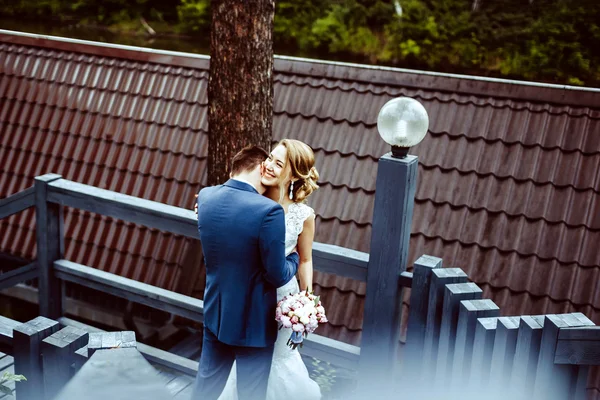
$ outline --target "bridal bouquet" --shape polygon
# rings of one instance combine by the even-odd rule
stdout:
[[[306,291],[284,297],[278,304],[276,310],[276,320],[282,324],[280,328],[291,328],[292,332],[291,336],[287,343],[290,348],[295,349],[299,346],[302,347],[304,337],[308,336],[308,333],[313,333],[319,325],[328,322],[326,317],[324,308],[320,301],[320,297],[308,292]]]

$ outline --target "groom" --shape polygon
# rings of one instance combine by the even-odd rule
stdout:
[[[298,253],[291,253],[286,260],[284,246],[285,232],[284,211],[280,205],[262,195],[266,189],[261,185],[262,162],[269,156],[266,151],[256,146],[248,146],[235,155],[232,162],[231,179],[222,185],[202,189],[198,196],[198,228],[204,254],[207,274],[204,298],[204,335],[203,348],[193,396],[194,400],[211,400],[219,397],[227,381],[234,359],[237,365],[237,387],[239,400],[265,400],[277,329],[275,320],[276,288],[284,285],[296,274],[298,263]]]

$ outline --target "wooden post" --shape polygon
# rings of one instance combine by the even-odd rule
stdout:
[[[38,317],[28,322],[20,325],[14,328],[13,333],[13,352],[15,368],[15,373],[23,375],[27,378],[27,381],[16,383],[16,392],[19,400],[39,400],[44,399],[44,392],[43,369],[41,357],[41,341],[59,330],[59,323],[44,317]]]
[[[512,371],[511,375],[510,386],[512,393],[522,395],[526,398],[530,398],[533,391],[533,384],[536,373],[544,320],[544,316],[522,316],[520,320]]]
[[[534,399],[560,400],[569,398],[569,394],[575,374],[577,370],[569,365],[565,365],[555,364],[555,357],[560,328],[564,328],[582,326],[594,326],[593,322],[588,319],[580,313],[572,313],[574,314],[552,315],[546,315],[543,326],[543,331],[542,335],[533,395]]]
[[[427,376],[431,379],[435,379],[435,365],[437,358],[443,310],[444,293],[446,284],[467,283],[467,275],[459,268],[439,268],[432,271],[431,282],[429,292],[429,299],[427,319],[427,327],[424,340],[423,349],[423,368]]]
[[[516,349],[518,333],[518,329],[520,324],[520,317],[499,317],[498,321],[490,369],[490,391],[499,394],[498,398],[504,395],[508,395],[505,390],[509,387],[510,376],[513,366]]]
[[[465,300],[460,302],[460,308],[458,321],[454,356],[452,362],[451,378],[452,386],[462,388],[463,385],[467,383],[470,376],[472,354],[477,318],[492,317],[498,316],[500,311],[498,306],[492,300],[486,299],[480,300]]]
[[[587,326],[578,328],[562,328],[559,333],[559,339],[556,348],[554,363],[559,364],[577,365],[578,369],[575,374],[569,394],[570,399],[584,400],[586,397],[586,390],[589,371],[589,367],[593,365],[600,365],[600,326]]]
[[[53,262],[64,257],[64,235],[62,206],[48,202],[48,183],[62,178],[58,174],[47,174],[35,178],[36,224],[37,262],[39,270],[38,283],[40,314],[49,318],[56,319],[62,316],[62,288],[61,281],[54,276],[53,267]]]
[[[473,350],[471,366],[471,371],[468,388],[469,394],[473,396],[477,393],[481,391],[481,388],[487,387],[490,375],[490,367],[494,346],[498,317],[489,317],[487,318],[479,318],[476,325],[473,346]]]
[[[44,382],[46,399],[53,399],[56,395],[72,377],[74,373],[72,366],[76,360],[74,353],[88,342],[88,333],[82,330],[72,327],[67,326],[42,341],[43,369]]]
[[[452,366],[460,307],[460,302],[464,300],[480,299],[482,296],[482,291],[475,283],[468,283],[450,284],[445,286],[442,321],[440,332],[438,355],[436,366],[435,379],[436,385],[443,386],[445,382],[449,382],[449,378]]]
[[[399,340],[399,330],[400,312],[398,299],[401,294],[398,283],[399,275],[407,268],[409,243],[416,185],[418,164],[417,157],[409,155],[401,159],[392,157],[389,153],[379,159],[378,168],[369,264],[367,272],[367,282],[359,372],[358,392],[367,395],[376,387],[389,390],[397,359]]]
[[[423,352],[425,336],[428,330],[434,329],[427,326],[429,312],[428,308],[429,304],[430,288],[433,270],[442,268],[442,261],[440,258],[423,255],[414,263],[413,278],[410,297],[410,306],[407,331],[407,340],[403,355],[403,377],[408,380],[412,381],[421,375],[421,370],[423,362]]]

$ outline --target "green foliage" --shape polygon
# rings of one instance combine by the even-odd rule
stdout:
[[[579,85],[600,85],[600,0],[504,0],[500,1],[470,0],[284,0],[275,2],[274,38],[275,50],[287,54],[381,64],[446,72],[487,75]],[[180,0],[171,3],[158,0],[0,0],[0,12],[5,15],[65,18],[128,30],[142,30],[138,19],[142,17],[159,30],[177,31],[205,37],[210,28],[210,0]]]
[[[5,372],[1,378],[0,379],[0,394],[8,395],[12,395],[13,394],[13,390],[9,388],[9,387],[5,385],[9,382],[15,382],[26,381],[27,379],[22,375],[16,375],[11,373]]]
[[[210,0],[181,0],[180,5],[177,6],[177,11],[181,28],[180,30],[187,32],[205,32],[209,30],[210,24]]]

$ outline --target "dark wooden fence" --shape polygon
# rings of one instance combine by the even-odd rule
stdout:
[[[448,399],[572,399],[585,399],[589,365],[600,365],[600,329],[582,313],[523,316],[500,316],[500,309],[492,300],[482,298],[482,291],[475,283],[467,282],[467,276],[460,268],[442,269],[442,260],[426,256],[416,261],[414,265],[406,348],[402,358],[403,370],[401,386],[415,397],[432,398],[438,396]]]
[[[442,260],[425,255],[415,262],[413,274],[399,260],[406,257],[407,246],[395,253],[396,263],[381,256],[371,261],[368,254],[315,242],[313,256],[316,270],[368,282],[365,328],[362,355],[361,348],[314,334],[309,336],[302,350],[305,354],[342,367],[357,370],[360,359],[361,371],[371,371],[361,376],[363,389],[372,390],[373,378],[400,383],[404,392],[414,391],[416,399],[423,392],[442,393],[445,399],[464,398],[471,393],[478,398],[492,398],[509,387],[518,399],[521,393],[542,398],[583,398],[588,365],[599,364],[597,344],[600,340],[600,332],[581,314],[537,316],[499,317],[501,311],[490,299],[482,299],[482,290],[468,280],[467,275],[458,268],[442,269]],[[36,178],[34,187],[0,201],[0,219],[36,205],[37,260],[31,264],[0,276],[0,289],[38,277],[40,313],[45,317],[24,332],[0,320],[0,345],[10,343],[17,358],[26,361],[14,363],[18,373],[30,373],[40,349],[61,354],[75,353],[73,363],[83,364],[77,348],[84,339],[76,330],[62,333],[60,339],[54,338],[62,347],[52,350],[40,342],[58,332],[58,325],[47,321],[53,320],[78,328],[87,327],[63,317],[63,281],[72,282],[200,322],[203,317],[203,301],[65,260],[62,207],[67,206],[93,212],[181,235],[198,239],[196,217],[192,211],[113,192],[66,180],[57,175],[49,174]],[[377,237],[386,238],[386,229],[391,229],[398,243],[406,242],[410,223],[394,228],[394,224],[413,215],[410,194],[398,205],[394,202],[384,202],[394,222],[380,218],[372,230],[381,230]],[[407,343],[401,361],[403,373],[398,380],[394,378],[401,292],[412,287]],[[147,359],[191,375],[197,371],[197,363],[138,343],[137,350]],[[416,158],[408,158],[403,166],[407,181],[415,180]],[[383,324],[387,333],[378,344],[377,328]],[[67,375],[65,364],[54,372],[63,380]],[[387,250],[393,243],[379,244],[379,253]],[[19,392],[19,400],[29,400],[24,394]],[[28,360],[21,351],[31,354]],[[384,278],[377,271],[386,271]],[[385,292],[377,287],[388,287]]]

